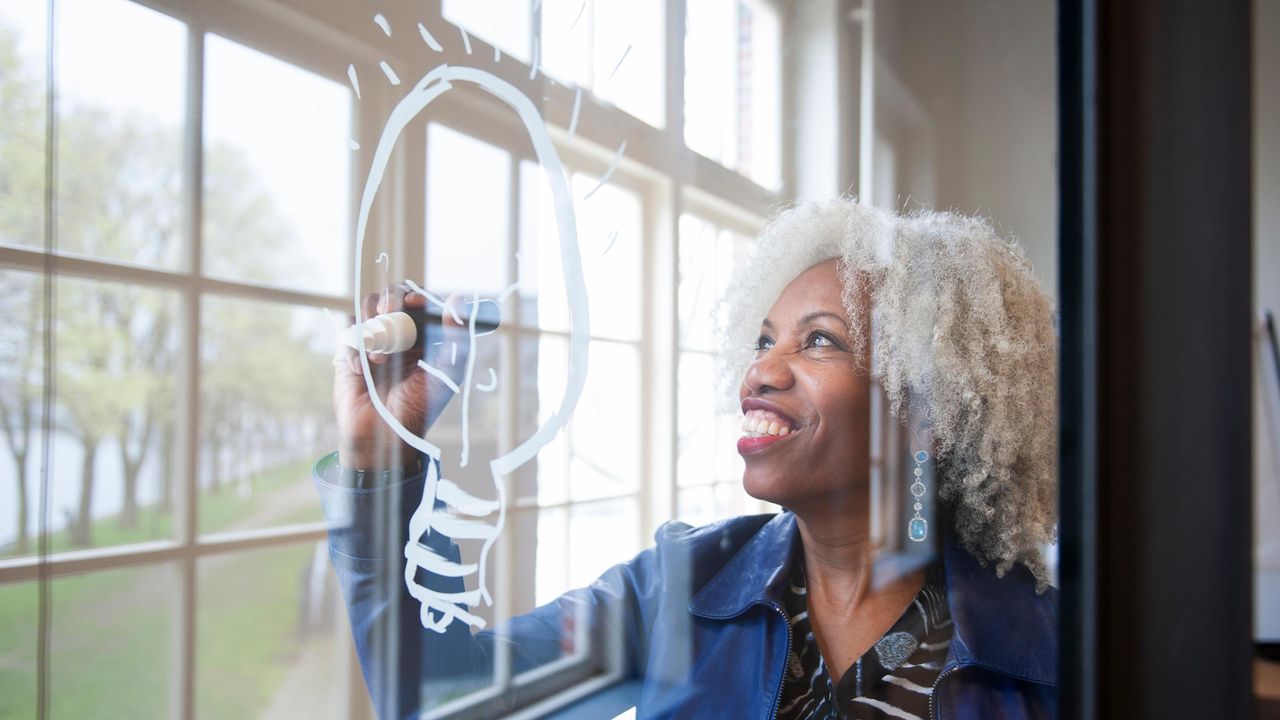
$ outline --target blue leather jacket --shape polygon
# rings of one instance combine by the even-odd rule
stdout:
[[[440,678],[474,687],[492,672],[492,658],[503,643],[519,673],[559,658],[566,618],[587,616],[591,637],[620,639],[624,673],[641,681],[637,718],[774,718],[790,640],[779,598],[794,544],[800,541],[793,513],[735,518],[698,528],[670,522],[657,531],[655,546],[608,570],[588,587],[568,592],[555,601],[509,621],[500,632],[475,632],[456,622],[444,635],[421,630],[418,603],[407,594],[403,581],[405,526],[422,493],[422,475],[376,489],[348,489],[328,481],[317,465],[316,481],[330,526],[330,554],[344,594],[366,683],[381,718],[416,717],[428,687],[440,687]],[[1031,575],[1020,565],[1000,579],[947,538],[943,558],[954,631],[950,653],[936,684],[931,707],[933,718],[1044,718],[1056,716],[1056,589],[1037,596]],[[438,535],[427,543],[457,558],[457,548]],[[456,580],[438,586],[441,591],[460,590]]]

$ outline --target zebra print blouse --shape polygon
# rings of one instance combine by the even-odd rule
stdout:
[[[940,673],[950,645],[952,630],[944,580],[939,565],[928,568],[925,583],[913,602],[883,637],[845,672],[838,684],[832,683],[809,622],[803,556],[797,551],[797,560],[792,563],[789,586],[784,593],[783,606],[791,624],[791,652],[781,694],[777,717],[789,720],[829,720],[892,718],[911,720],[927,718],[933,685]]]

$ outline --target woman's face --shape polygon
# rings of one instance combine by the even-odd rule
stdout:
[[[739,392],[745,419],[737,448],[745,460],[744,487],[750,495],[802,512],[807,508],[834,509],[856,499],[867,483],[869,436],[869,382],[865,362],[851,351],[850,320],[843,307],[836,260],[828,260],[806,270],[788,284],[762,324],[753,362],[748,369]]]

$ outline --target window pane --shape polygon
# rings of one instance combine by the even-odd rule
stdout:
[[[569,472],[571,498],[579,500],[633,491],[638,486],[641,407],[639,355],[635,347],[620,343],[592,342],[590,350],[587,379],[569,428],[570,461]]]
[[[40,246],[44,244],[45,145],[46,79],[44,59],[46,44],[45,0],[11,0],[0,6],[0,125],[4,130],[0,135],[0,243],[25,246]]]
[[[37,717],[37,671],[38,587],[34,581],[20,584],[0,585],[0,719]]]
[[[589,90],[591,86],[592,68],[593,35],[591,29],[594,10],[592,0],[543,0],[541,20],[541,68],[544,73],[565,83],[575,85]]]
[[[174,624],[175,586],[171,565],[160,565],[95,573],[55,580],[50,588],[52,596],[51,657],[48,671],[51,716],[57,718],[113,717],[128,718],[168,718],[174,664],[172,660]]]
[[[635,497],[617,500],[571,505],[569,511],[569,570],[568,581],[571,588],[585,587],[611,566],[631,559],[639,550],[639,506]]]
[[[57,242],[58,250],[154,267],[175,267],[180,261],[183,220],[181,199],[182,133],[185,99],[186,28],[182,23],[126,0],[72,0],[58,5],[58,203]]]
[[[200,531],[209,533],[322,520],[311,483],[311,468],[316,458],[337,448],[331,400],[335,327],[331,318],[318,309],[222,298],[207,298],[202,308],[200,398]]]
[[[537,523],[536,587],[535,591],[536,605],[542,605],[553,600],[570,588],[568,581],[568,556],[570,552],[568,520],[568,510],[563,507],[555,507],[536,511]]]
[[[660,0],[644,0],[622,3],[581,0],[544,0],[542,7],[541,66],[547,73],[560,80],[593,91],[597,97],[657,128],[665,125],[665,3]]]
[[[664,126],[665,28],[665,2],[661,0],[634,0],[626,3],[598,3],[598,11],[593,14],[593,92],[599,97],[655,127]]]
[[[755,512],[778,511],[776,507],[765,509],[762,504],[746,495],[742,490],[740,477],[737,481],[682,489],[678,491],[677,512],[677,519],[695,526],[700,526],[717,520]]]
[[[56,353],[56,429],[53,434],[51,482],[51,527],[55,549],[98,547],[169,537],[173,493],[177,371],[177,309],[182,305],[176,293],[120,284],[61,277],[57,279]]]
[[[196,713],[201,718],[334,718],[345,717],[343,656],[350,631],[336,581],[328,560],[327,543],[319,542],[204,558],[199,562],[196,640]]]
[[[679,299],[680,343],[682,348],[713,351],[713,313],[716,301],[724,295],[733,266],[744,259],[752,240],[735,233],[718,229],[710,223],[691,215],[682,215],[679,227]]]
[[[341,295],[350,287],[349,255],[351,97],[349,88],[215,35],[206,36],[204,187],[204,260],[206,273],[231,279],[284,286],[317,293]]]
[[[632,190],[613,184],[600,185],[599,179],[579,173],[573,175],[572,187],[575,203],[578,242],[589,306],[591,336],[632,340],[640,338],[642,317],[642,279],[643,211],[640,196]],[[522,324],[557,331],[568,331],[569,321],[555,213],[544,177],[536,166],[524,163],[521,170],[520,281]]]
[[[703,484],[718,481],[732,481],[740,484],[743,470],[743,461],[735,448],[740,432],[740,416],[736,414],[724,416],[715,413],[714,385],[712,381],[713,357],[702,353],[681,352],[680,357],[678,384],[678,440],[677,479],[681,486]]]
[[[427,288],[443,295],[457,291],[469,297],[476,292],[493,298],[507,286],[508,268],[509,205],[511,165],[508,152],[442,125],[431,124],[428,129],[426,228],[427,232]]]
[[[531,0],[487,0],[483,3],[472,0],[443,0],[442,13],[445,19],[466,29],[468,33],[498,47],[504,53],[512,56],[527,64],[530,60],[531,14]]]
[[[587,377],[573,417],[567,428],[539,452],[537,462],[536,496],[540,505],[609,496],[635,491],[639,481],[639,447],[640,413],[639,358],[637,348],[627,344],[597,341],[591,343]],[[567,342],[561,337],[543,336],[538,341],[537,414],[539,425],[547,422],[558,411],[565,387],[567,360]],[[522,392],[522,402],[530,402],[531,395]]]
[[[767,0],[701,0],[689,3],[686,28],[685,141],[690,148],[746,176],[765,187],[776,190],[781,184],[780,147],[781,57],[778,13]]]
[[[44,325],[43,280],[41,275],[12,271],[0,271],[0,304],[5,310],[0,316],[0,410],[5,420],[0,426],[0,507],[0,555],[25,555],[35,552],[37,542],[43,417],[42,413]]]

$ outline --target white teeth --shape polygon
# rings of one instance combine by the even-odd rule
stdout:
[[[741,429],[744,435],[754,437],[760,437],[768,435],[777,436],[784,436],[793,431],[789,426],[769,416],[763,416],[747,414],[741,424]]]

